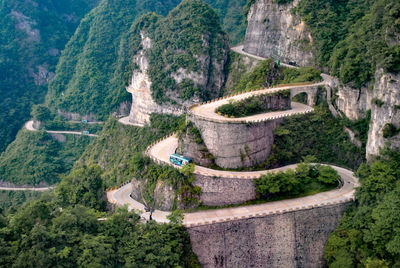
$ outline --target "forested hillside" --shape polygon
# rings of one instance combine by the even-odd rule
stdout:
[[[125,89],[129,75],[126,68],[130,61],[127,49],[127,34],[130,27],[137,17],[146,12],[153,11],[164,15],[179,3],[179,0],[170,0],[166,1],[154,0],[138,1],[134,0],[122,1],[108,1],[104,0],[84,18],[74,35],[69,42],[59,61],[56,71],[56,75],[50,84],[47,99],[47,103],[52,110],[59,109],[63,111],[85,114],[93,113],[99,118],[107,118],[111,110],[115,108],[123,101],[128,99],[128,94]]]
[[[0,126],[0,153],[13,140],[17,132],[26,120],[28,120],[32,104],[42,102],[47,90],[47,83],[53,76],[59,56],[65,45],[74,32],[82,17],[97,4],[97,0],[67,0],[63,1],[53,0],[37,0],[33,1],[11,0],[0,0],[0,7]]]
[[[305,21],[312,34],[317,53],[317,60],[320,65],[329,67],[333,75],[337,76],[345,83],[353,82],[356,87],[362,86],[374,78],[376,68],[384,68],[387,72],[400,72],[400,2],[396,0],[380,0],[376,1],[366,0],[335,1],[331,0],[301,0],[296,10]]]

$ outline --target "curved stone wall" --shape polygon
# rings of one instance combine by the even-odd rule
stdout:
[[[284,267],[288,268],[295,267],[325,267],[324,253],[325,244],[330,234],[337,226],[344,212],[350,203],[349,202],[339,204],[259,217],[254,218],[242,219],[187,228],[192,243],[192,247],[202,266],[206,268],[216,267]]]
[[[201,133],[204,142],[208,150],[214,157],[216,164],[223,168],[236,168],[253,166],[267,159],[270,153],[274,139],[273,130],[281,123],[282,119],[275,119],[267,121],[246,123],[234,122],[216,122],[201,118],[190,116],[187,118],[194,123]]]
[[[210,176],[195,174],[196,178],[193,184],[196,186],[200,186],[202,190],[201,201],[203,205],[212,206],[220,206],[232,204],[239,204],[256,198],[255,188],[253,179],[233,178],[223,178],[214,176]]]

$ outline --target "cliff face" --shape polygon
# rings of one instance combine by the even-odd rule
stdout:
[[[312,47],[313,40],[303,21],[298,16],[291,14],[291,9],[298,5],[299,0],[296,0],[289,4],[279,5],[273,0],[257,0],[251,7],[247,16],[248,24],[244,44],[244,51],[253,54],[263,57],[278,58],[284,62],[295,62],[299,65],[304,66],[314,65],[313,58],[314,57]]]
[[[396,74],[384,73],[383,70],[378,70],[375,75],[375,82],[372,94],[371,118],[366,151],[368,160],[371,156],[379,154],[379,149],[384,147],[387,142],[389,143],[389,148],[398,150],[400,147],[400,135],[396,134],[390,137],[385,138],[383,134],[383,130],[386,124],[391,124],[398,129],[400,128],[400,73]]]
[[[151,113],[159,113],[182,114],[184,108],[201,101],[215,98],[221,96],[221,90],[226,81],[225,68],[228,57],[229,48],[227,35],[223,32],[219,24],[219,18],[212,9],[201,1],[183,1],[178,7],[171,11],[169,15],[165,18],[152,14],[146,15],[133,26],[131,35],[130,44],[134,69],[128,90],[132,95],[133,101],[130,116],[131,123],[143,124],[148,123]]]
[[[149,62],[145,52],[152,48],[152,43],[149,37],[145,36],[145,33],[141,32],[142,43],[141,41],[142,48],[133,58],[133,62],[138,68],[133,71],[131,80],[129,86],[127,87],[127,91],[132,94],[132,103],[128,121],[134,124],[143,125],[149,123],[151,114],[154,113],[173,114],[178,115],[182,114],[184,111],[176,106],[168,105],[158,105],[153,99],[151,93],[151,85],[152,83],[148,75]]]

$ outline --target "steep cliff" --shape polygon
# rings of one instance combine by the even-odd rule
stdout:
[[[130,45],[132,57],[132,77],[127,90],[132,94],[133,100],[129,121],[133,123],[142,124],[149,122],[149,116],[152,112],[179,114],[183,112],[180,108],[189,106],[193,103],[221,96],[221,90],[225,82],[225,67],[228,55],[228,38],[221,28],[218,17],[212,9],[201,1],[188,0],[183,2],[165,18],[156,15],[151,13],[143,17],[132,27],[130,35]]]
[[[313,39],[305,24],[298,15],[294,14],[290,11],[299,4],[299,0],[296,0],[288,4],[279,4],[274,0],[257,0],[250,8],[247,16],[248,24],[244,44],[244,51],[253,54],[264,57],[277,58],[284,62],[295,62],[299,65],[304,66],[314,65],[313,56]]]
[[[18,131],[25,121],[29,120],[31,105],[41,103],[46,92],[47,84],[54,76],[55,67],[59,58],[61,51],[85,14],[97,4],[97,0],[73,0],[59,1],[37,0],[8,0],[0,2],[0,121],[0,153],[15,138]]]
[[[85,16],[75,33],[71,38],[61,56],[56,71],[56,76],[50,84],[46,99],[47,103],[54,111],[69,112],[84,115],[94,114],[97,119],[106,119],[110,113],[119,107],[120,103],[129,100],[129,96],[125,89],[131,74],[127,72],[127,67],[130,63],[129,48],[127,40],[130,27],[140,16],[147,12],[155,12],[164,15],[178,4],[179,0],[146,0],[142,1],[130,0],[120,0],[112,1],[102,0],[97,7]]]
[[[368,134],[367,153],[367,159],[370,159],[374,155],[379,155],[379,149],[384,147],[387,142],[390,148],[398,150],[400,147],[400,136],[397,131],[400,127],[400,74],[386,73],[381,69],[376,72],[374,88],[372,94],[372,101],[370,129]],[[393,131],[388,130],[392,127]]]

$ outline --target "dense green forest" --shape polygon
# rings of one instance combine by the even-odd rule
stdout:
[[[112,187],[117,186],[132,179],[135,170],[131,168],[131,160],[138,152],[142,152],[153,142],[179,129],[180,125],[184,124],[185,120],[184,116],[178,117],[154,114],[151,117],[151,124],[142,128],[123,125],[119,123],[116,119],[111,117],[106,123],[99,137],[93,143],[89,145],[76,165],[81,166],[95,164],[101,165],[105,170],[103,174],[103,180],[106,187]]]
[[[22,205],[26,202],[29,202],[36,199],[39,199],[43,192],[39,191],[16,191],[0,190],[0,201],[1,199],[0,208],[0,214],[2,210],[3,211],[8,211],[10,210],[15,211]]]
[[[179,84],[171,77],[171,73],[176,73],[178,69],[183,68],[189,73],[192,72],[202,74],[205,70],[210,73],[218,71],[213,69],[214,62],[223,64],[225,54],[228,49],[227,36],[222,30],[218,16],[211,8],[203,2],[198,0],[184,0],[180,5],[169,13],[167,17],[163,18],[151,13],[143,17],[133,26],[130,41],[130,52],[133,57],[141,47],[141,40],[140,33],[144,31],[149,36],[152,41],[152,48],[145,53],[149,59],[149,68],[148,72],[152,85],[151,84],[152,95],[156,102],[160,102],[168,101],[167,92],[172,91],[176,91],[176,95],[183,99],[189,99],[195,95],[204,100],[217,97],[215,85],[210,85],[212,89],[195,87],[193,79],[183,79]],[[210,57],[213,61],[204,63],[199,59],[203,57]]]
[[[1,0],[0,5],[0,123],[0,152],[4,151],[6,147],[14,138],[20,128],[29,118],[31,105],[42,102],[47,90],[47,81],[51,79],[61,51],[77,27],[81,18],[96,4],[98,0],[68,0],[64,1],[50,0],[25,1],[19,0]]]
[[[325,249],[325,256],[330,267],[399,267],[400,263],[400,168],[400,156],[399,152],[395,152],[385,151],[379,160],[366,164],[362,164],[358,170],[357,175],[360,180],[361,186],[356,193],[356,201],[346,213],[339,226],[329,239]]]
[[[86,136],[60,135],[61,142],[58,141],[49,134],[43,131],[34,132],[26,130],[21,130],[15,139],[0,156],[0,180],[14,183],[18,185],[24,184],[35,185],[42,183],[49,185],[56,183],[60,180],[59,175],[64,174],[69,171],[82,154],[92,138]]]
[[[179,3],[179,0],[172,0],[166,1],[154,0],[138,1],[134,0],[122,1],[110,1],[104,0],[84,18],[73,36],[68,43],[57,66],[56,75],[50,84],[46,103],[54,110],[58,108],[64,111],[77,112],[81,114],[94,113],[99,119],[106,119],[111,111],[123,101],[128,99],[128,94],[125,89],[130,74],[128,73],[124,76],[130,61],[127,43],[127,34],[130,27],[137,17],[146,12],[153,11],[164,15]]]
[[[153,222],[144,223],[140,222],[140,217],[133,213],[129,213],[124,209],[119,209],[111,215],[106,215],[103,211],[105,207],[105,202],[102,198],[105,189],[101,177],[102,169],[96,165],[76,169],[69,175],[65,177],[55,191],[25,205],[17,211],[6,216],[0,215],[0,267],[153,267],[200,267],[191,247],[189,237],[184,228],[174,224],[157,224]],[[99,221],[100,217],[106,217],[106,220]]]
[[[140,15],[150,11],[164,16],[181,1],[177,0],[162,1],[158,0],[150,0],[142,1],[130,0],[128,1],[103,1],[84,18],[62,55],[56,70],[56,76],[50,84],[46,102],[53,109],[59,108],[64,111],[77,112],[81,114],[88,114],[92,112],[100,119],[106,119],[111,111],[117,107],[123,100],[129,100],[129,95],[125,89],[131,75],[130,57],[139,47],[135,42],[134,46],[129,44],[130,27]],[[212,10],[208,10],[204,5],[200,9],[184,10],[185,4],[181,9],[180,18],[172,16],[164,22],[155,36],[158,49],[168,41],[177,44],[178,40],[182,44],[197,48],[193,42],[196,40],[195,35],[189,41],[187,33],[200,31],[207,25],[208,30],[212,32],[219,32],[219,18]],[[242,39],[245,26],[244,21],[239,19],[244,1],[237,0],[225,1],[211,1],[207,2],[216,8],[220,15],[225,28],[232,34],[234,44]],[[194,93],[196,89],[190,84],[184,82],[181,86],[187,94],[182,94],[183,99]],[[168,84],[171,79],[157,80],[164,72],[158,73],[158,69],[152,71],[154,83]],[[173,31],[179,30],[180,26],[188,29],[183,37],[172,35]],[[187,62],[188,55],[177,58],[181,64]],[[200,18],[201,14],[207,20],[196,21],[194,17]],[[191,49],[190,55],[198,52]],[[154,68],[162,64],[153,64]],[[158,62],[163,58],[157,58]]]
[[[400,2],[396,0],[349,0],[345,1],[325,0],[301,0],[296,10],[305,21],[311,32],[317,53],[317,61],[323,66],[328,66],[332,74],[339,77],[345,83],[353,82],[355,87],[359,87],[374,79],[374,73],[377,68],[383,68],[387,71],[394,72],[400,71],[400,45],[398,41],[398,35],[400,31]]]

